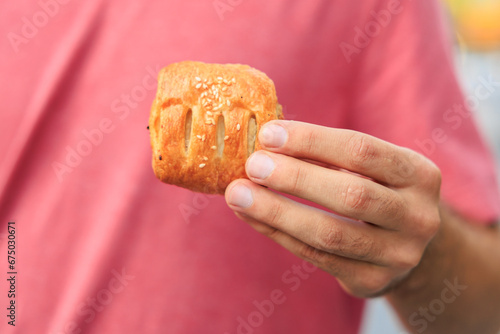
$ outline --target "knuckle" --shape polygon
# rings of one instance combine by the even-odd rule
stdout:
[[[379,199],[379,205],[377,211],[390,218],[395,221],[404,221],[407,213],[407,207],[406,203],[402,197],[395,193],[384,196]]]
[[[435,213],[431,212],[427,212],[426,209],[420,209],[420,211],[413,210],[413,212],[409,216],[408,222],[412,222],[411,226],[412,226],[411,230],[412,236],[416,241],[426,243],[437,233],[441,225],[441,219],[437,208]]]
[[[440,170],[434,163],[427,159],[426,158],[426,162],[421,170],[420,178],[422,183],[426,188],[435,190],[435,191],[439,192],[442,180],[442,175]]]
[[[385,289],[390,283],[392,278],[389,274],[382,270],[378,269],[376,270],[372,270],[369,275],[363,275],[358,283],[361,296],[367,298],[377,295],[381,291]]]
[[[302,151],[305,152],[310,152],[314,151],[318,143],[318,137],[316,132],[312,131],[307,131],[304,135],[304,137],[301,142],[302,144]]]
[[[345,191],[341,193],[342,199],[342,204],[348,214],[351,213],[351,214],[360,210],[365,209],[368,207],[370,200],[368,193],[367,187],[361,182],[351,181],[347,186]]]
[[[350,138],[349,143],[348,152],[351,160],[350,163],[355,167],[363,167],[372,160],[376,157],[376,153],[374,145],[372,140],[367,135],[355,132]]]
[[[418,154],[411,150],[406,148],[399,147],[393,154],[391,161],[392,165],[396,168],[393,169],[394,173],[397,173],[398,177],[402,179],[402,180],[406,180],[414,178],[417,168],[415,162],[421,159],[421,158]]]
[[[254,226],[254,229],[265,236],[273,240],[277,238],[280,232],[280,231],[275,228],[270,227],[262,224],[257,224],[259,225]]]
[[[305,183],[306,183],[307,175],[308,175],[304,168],[301,164],[297,164],[297,166],[294,171],[290,174],[291,179],[290,182],[290,191],[292,194],[296,194],[300,195],[303,192]]]
[[[384,172],[384,181],[388,184],[398,185],[401,184],[407,184],[411,182],[417,174],[418,170],[417,166],[423,158],[420,155],[409,149],[403,147],[399,147],[389,155],[391,156],[385,157],[386,162],[390,164],[393,168],[386,169]]]
[[[325,255],[325,253],[309,245],[305,244],[303,244],[302,248],[299,250],[298,255],[303,259],[309,262],[314,264],[321,263],[323,262]]]
[[[384,172],[383,179],[385,183],[390,184],[397,185],[395,184],[400,184],[404,183],[407,178],[400,173],[399,169],[386,169]]]
[[[360,236],[355,239],[350,243],[357,251],[356,256],[358,260],[365,261],[375,261],[381,257],[382,251],[375,246],[373,239],[366,236]]]
[[[354,236],[347,235],[341,227],[330,224],[327,226],[319,230],[317,240],[319,241],[317,246],[318,248],[327,252],[335,253],[344,256],[348,256],[361,261],[371,261],[374,259],[378,259],[382,256],[382,251],[376,247],[373,239],[364,235]]]
[[[431,165],[429,168],[429,179],[432,183],[433,186],[437,188],[438,192],[439,191],[442,181],[442,176],[441,171],[435,164],[431,164]]]
[[[283,219],[284,211],[283,204],[279,201],[273,201],[273,202],[270,206],[268,214],[264,216],[268,218],[267,219],[263,219],[268,222],[269,225],[275,227],[279,226]]]
[[[319,245],[322,249],[329,251],[330,250],[337,250],[342,248],[342,244],[344,236],[344,232],[333,224],[328,224],[327,227],[322,227],[324,228],[319,229],[318,235]]]
[[[415,249],[409,249],[405,251],[403,251],[398,253],[397,258],[394,262],[394,266],[399,269],[404,270],[410,270],[414,268],[419,264],[421,260],[421,254],[423,253]]]
[[[423,231],[423,235],[429,238],[433,237],[438,231],[441,225],[441,218],[439,213],[437,209],[436,212],[429,215],[424,225]]]

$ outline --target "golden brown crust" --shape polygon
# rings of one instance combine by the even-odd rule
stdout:
[[[155,174],[161,181],[200,192],[223,194],[228,184],[237,178],[246,178],[245,169],[245,161],[253,151],[251,138],[255,138],[255,151],[261,148],[256,137],[261,126],[268,121],[283,118],[281,107],[278,103],[273,82],[263,73],[246,65],[232,64],[222,65],[188,61],[169,65],[159,72],[157,95],[152,107],[149,123],[153,156],[152,163]],[[185,126],[188,119],[192,119],[192,127]],[[255,118],[256,127],[251,124]]]

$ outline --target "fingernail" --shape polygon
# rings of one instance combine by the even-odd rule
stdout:
[[[250,158],[247,163],[246,170],[250,177],[261,179],[266,179],[273,171],[275,167],[274,162],[267,154],[259,152],[255,152]]]
[[[251,206],[253,203],[253,198],[252,191],[247,187],[243,185],[239,184],[236,184],[231,190],[230,194],[228,198],[228,201],[231,205],[243,208],[247,208]]]
[[[261,144],[267,147],[274,148],[278,148],[284,145],[286,141],[287,137],[287,131],[281,126],[274,124],[266,124],[260,131],[259,136],[259,140]]]

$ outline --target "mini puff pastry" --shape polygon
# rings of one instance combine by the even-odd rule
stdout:
[[[152,163],[155,174],[161,181],[199,192],[214,194],[223,194],[229,183],[237,178],[246,178],[245,163],[249,155],[260,148],[257,136],[260,127],[268,121],[283,118],[281,107],[278,103],[274,83],[263,73],[246,65],[232,64],[223,65],[186,61],[167,66],[159,73],[157,94],[152,107],[149,123],[153,156]]]

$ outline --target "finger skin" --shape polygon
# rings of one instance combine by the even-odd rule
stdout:
[[[390,244],[392,233],[372,225],[345,219],[315,208],[299,203],[259,186],[248,180],[237,180],[230,184],[226,192],[226,200],[231,209],[252,219],[284,233],[318,250],[348,258],[382,265],[386,265],[393,260]],[[232,205],[231,194],[233,187],[243,185],[251,190],[253,194],[253,203],[249,208],[243,208]]]
[[[252,217],[247,210],[239,210],[234,212],[239,218],[247,223],[258,232],[268,237],[297,256],[311,263],[324,270],[338,279],[343,288],[349,293],[360,298],[367,298],[379,296],[389,289],[393,278],[400,274],[400,271],[388,266],[378,265],[365,261],[349,258],[321,250],[308,244],[289,234],[271,226],[264,222]],[[235,181],[238,182],[250,182],[246,180]],[[229,188],[226,197],[231,190]],[[269,191],[268,190],[260,188],[265,191]]]
[[[293,237],[286,233],[238,212],[235,212],[236,216],[248,224],[258,232],[268,237],[295,255],[325,270],[334,276],[340,279],[347,279],[354,272],[362,266],[368,266],[371,264],[364,262],[350,259],[323,251],[321,251]]]
[[[402,197],[395,191],[372,181],[349,173],[326,168],[284,155],[270,152],[257,151],[247,160],[246,169],[248,177],[254,182],[274,189],[289,194],[314,202],[332,211],[358,220],[367,221],[385,228],[396,230],[399,226],[398,222],[404,218],[406,211],[406,205]],[[274,169],[269,176],[262,178],[259,172],[259,163],[263,158],[273,162]]]
[[[266,235],[298,256],[315,264],[338,278],[342,286],[347,292],[360,297],[374,296],[383,293],[399,282],[418,266],[429,243],[436,234],[441,222],[439,206],[441,174],[432,162],[412,151],[355,131],[327,128],[299,122],[275,121],[266,124],[260,130],[258,138],[263,150],[253,154],[247,162],[246,171],[250,179],[234,181],[226,190],[226,201],[238,216],[262,234]],[[273,190],[297,196],[323,206],[329,212],[298,203],[271,190]],[[345,217],[333,215],[335,211]]]
[[[403,187],[414,183],[420,176],[420,167],[428,163],[428,160],[415,152],[395,145],[369,135],[350,130],[330,128],[312,124],[294,121],[284,121],[280,120],[268,122],[265,126],[276,125],[285,129],[287,137],[283,146],[279,147],[268,146],[262,129],[259,133],[259,141],[264,149],[298,158],[311,159],[346,169],[371,178],[383,184],[395,187]]]

